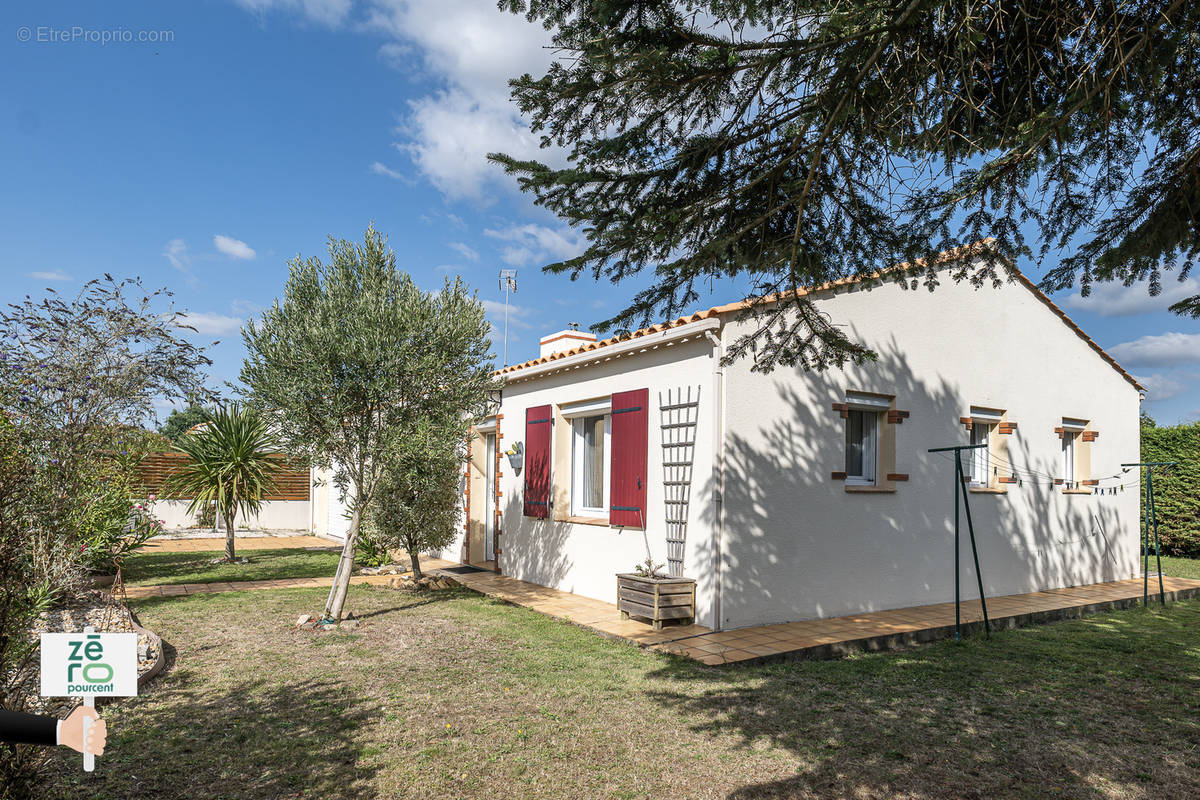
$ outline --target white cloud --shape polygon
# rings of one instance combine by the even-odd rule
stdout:
[[[520,267],[539,261],[545,263],[564,260],[580,254],[586,246],[583,236],[569,228],[564,227],[556,229],[533,223],[515,224],[502,228],[484,230],[485,235],[506,243],[502,248],[502,259],[510,265]]]
[[[388,177],[397,180],[406,180],[406,176],[399,172],[389,167],[378,161],[371,163],[369,168],[372,173]]]
[[[195,328],[199,334],[222,335],[240,330],[244,322],[241,318],[213,313],[195,312],[185,312],[180,314],[179,322]]]
[[[516,246],[507,246],[502,249],[502,253],[501,257],[504,262],[515,267],[521,267],[527,265],[534,260],[535,254],[529,248]]]
[[[1200,334],[1188,334],[1176,332],[1170,332],[1159,335],[1148,335],[1132,341],[1119,344],[1108,349],[1109,353],[1123,365],[1148,366],[1168,366],[1195,363],[1200,363]]]
[[[1188,388],[1186,383],[1178,376],[1170,374],[1157,373],[1145,375],[1134,375],[1135,379],[1147,389],[1147,400],[1151,402],[1161,402],[1179,396]]]
[[[1167,276],[1159,296],[1153,296],[1149,294],[1147,281],[1138,282],[1128,287],[1118,282],[1094,284],[1090,295],[1086,298],[1078,293],[1069,296],[1062,302],[1067,308],[1095,313],[1105,317],[1124,316],[1165,310],[1171,305],[1183,299],[1200,293],[1200,282],[1192,278],[1180,282]]]
[[[471,262],[478,262],[480,257],[477,251],[472,248],[468,245],[462,242],[452,242],[447,245]]]
[[[59,271],[36,271],[27,273],[27,277],[45,281],[54,281],[65,282],[74,280],[71,276]]]
[[[232,311],[236,314],[247,316],[252,316],[262,311],[263,307],[257,303],[249,300],[239,299],[233,299],[230,304]]]
[[[394,146],[408,156],[427,179],[451,200],[468,199],[486,203],[493,199],[496,188],[511,189],[516,185],[498,166],[487,161],[486,157],[489,152],[502,152],[520,157],[562,163],[561,157],[539,151],[536,138],[507,105],[491,102],[458,88],[409,101],[409,119],[395,131],[401,138]]]
[[[541,77],[553,61],[549,31],[515,14],[499,10],[494,3],[475,0],[374,0],[366,24],[414,48],[419,67],[443,87],[409,104],[409,120],[400,128],[398,148],[408,153],[423,174],[450,198],[486,199],[497,186],[509,191],[516,185],[495,164],[487,163],[487,152],[508,152],[512,155],[562,163],[563,152],[543,150],[510,100],[509,80],[527,72]]]
[[[251,260],[255,258],[256,254],[255,250],[245,243],[246,242],[227,236],[218,234],[213,237],[214,245],[218,251],[232,258],[240,260]]]
[[[534,309],[509,303],[508,308],[508,323],[510,328],[533,329],[533,323],[528,319],[534,315]],[[483,299],[481,301],[486,315],[502,333],[505,317],[505,302]]]
[[[489,202],[497,191],[513,191],[516,183],[486,159],[487,152],[505,152],[521,158],[533,157],[556,164],[564,164],[564,153],[557,149],[542,150],[510,99],[508,80],[526,73],[542,76],[554,58],[549,33],[543,26],[497,8],[495,3],[476,0],[362,0],[356,5],[346,0],[237,0],[245,8],[261,16],[270,11],[286,12],[332,28],[346,28],[388,39],[379,48],[379,56],[387,65],[437,87],[409,103],[404,123],[396,130],[396,148],[411,159],[417,170],[449,198]]]
[[[275,11],[298,13],[312,21],[332,27],[340,26],[346,19],[352,7],[352,0],[234,0],[241,6],[247,10],[260,16],[265,16],[268,12]]]
[[[380,47],[378,53],[381,60],[388,66],[398,71],[403,72],[413,55],[413,48],[405,44],[394,42],[388,42]]]
[[[183,275],[186,283],[190,286],[195,286],[198,282],[191,268],[191,257],[185,241],[179,237],[170,241],[165,245],[163,256],[167,259],[174,269]]]

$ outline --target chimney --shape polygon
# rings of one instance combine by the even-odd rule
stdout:
[[[595,335],[591,333],[571,329],[567,329],[547,335],[540,339],[540,349],[539,358],[550,354],[574,349],[583,345],[597,341]]]

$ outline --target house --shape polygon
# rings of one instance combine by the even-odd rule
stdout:
[[[769,373],[754,372],[747,358],[722,367],[722,355],[754,322],[738,320],[742,303],[718,307],[603,342],[584,332],[564,331],[542,338],[540,358],[499,370],[505,386],[498,412],[480,425],[464,475],[464,533],[441,555],[535,583],[614,603],[616,577],[647,557],[696,582],[697,622],[716,630],[953,601],[955,584],[953,455],[928,450],[956,444],[987,444],[963,455],[984,588],[989,597],[1129,578],[1139,574],[1137,474],[1119,466],[1138,459],[1141,386],[1022,275],[996,289],[946,279],[935,292],[912,291],[888,280],[854,280],[810,292],[819,308],[880,355],[876,362],[817,373],[782,366]],[[979,596],[964,527],[961,577],[964,599]],[[941,269],[979,252],[966,248],[939,256]]]

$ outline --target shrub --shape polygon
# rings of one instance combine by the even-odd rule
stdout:
[[[80,498],[77,526],[83,566],[92,573],[110,573],[119,568],[125,556],[162,531],[162,522],[154,516],[152,503],[133,500],[140,492],[136,484],[136,468],[147,450],[154,448],[156,435],[137,431],[126,431],[115,441],[111,453],[84,467],[88,471],[87,494]]]
[[[88,282],[73,300],[64,300],[52,291],[45,297],[8,305],[0,313],[0,708],[18,711],[38,703],[36,644],[28,634],[38,611],[86,586],[88,566],[99,554],[114,559],[146,532],[147,519],[130,513],[132,463],[145,437],[141,425],[151,417],[155,397],[187,399],[204,385],[200,367],[210,363],[201,350],[179,337],[180,317],[161,306],[162,292],[147,292],[136,283],[106,279]],[[0,744],[0,798],[25,797],[37,786],[48,752],[44,749]]]
[[[1142,461],[1176,461],[1178,466],[1155,470],[1154,480],[1155,500],[1160,546],[1164,554],[1200,558],[1200,422],[1168,427],[1142,427]],[[1143,476],[1143,506],[1144,502],[1144,480]]]
[[[35,641],[28,634],[38,613],[48,607],[53,595],[53,587],[36,577],[34,567],[34,543],[28,535],[38,505],[35,487],[27,478],[35,469],[34,450],[21,441],[20,432],[6,416],[0,414],[0,709],[11,711],[36,710],[29,707],[37,698],[38,666]],[[31,793],[48,758],[45,748],[39,748],[0,744],[0,799],[26,797]]]
[[[359,537],[356,544],[356,553],[355,560],[357,564],[367,567],[379,567],[391,563],[391,557],[389,549],[374,522],[373,518],[369,517],[361,523]]]
[[[460,525],[459,484],[461,465],[465,457],[466,430],[461,417],[448,415],[440,419],[428,418],[419,421],[387,450],[378,456],[384,467],[375,503],[370,510],[369,517],[376,527],[380,544],[405,550],[409,557],[414,578],[421,578],[420,553],[441,550],[454,540]]]

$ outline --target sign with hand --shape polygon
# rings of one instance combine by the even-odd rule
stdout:
[[[80,749],[84,754],[84,770],[94,770],[94,752],[102,752],[103,744],[96,751],[91,745],[106,735],[104,729],[93,734],[92,727],[103,724],[93,710],[94,697],[119,697],[136,696],[138,671],[137,652],[137,633],[97,633],[89,626],[81,633],[42,633],[41,638],[41,695],[46,696],[83,698],[83,711],[72,714],[64,724],[63,733],[74,739],[73,723],[77,720],[81,727],[79,734]]]

